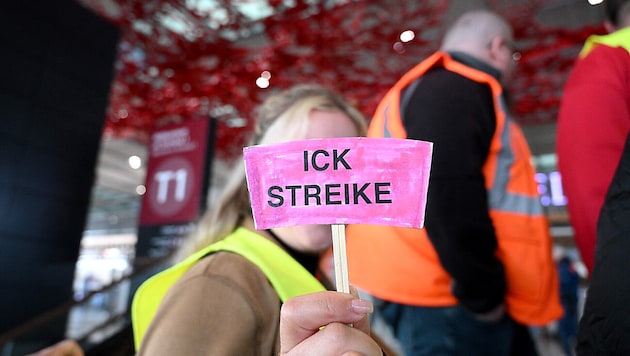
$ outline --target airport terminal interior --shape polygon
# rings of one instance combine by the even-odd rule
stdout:
[[[197,215],[215,201],[253,128],[249,113],[269,92],[303,81],[319,80],[339,87],[368,117],[380,97],[396,77],[435,49],[444,27],[462,11],[480,7],[492,8],[507,17],[515,27],[520,66],[512,88],[515,118],[521,125],[532,150],[542,203],[551,225],[555,254],[571,256],[583,282],[580,291],[582,302],[589,278],[575,247],[555,152],[556,117],[563,84],[586,35],[602,31],[603,11],[599,2],[588,0],[277,0],[186,0],[154,0],[139,2],[120,0],[64,0],[4,3],[0,11],[1,41],[6,49],[0,57],[9,78],[0,85],[2,101],[0,132],[0,205],[5,222],[0,222],[0,258],[4,263],[0,286],[0,314],[7,316],[0,326],[0,355],[23,355],[64,337],[80,340],[88,355],[131,355],[129,306],[132,293],[144,279],[168,265],[168,256],[194,224],[193,220],[157,222],[142,214],[147,205],[147,176],[152,168],[150,143],[153,131],[206,118],[209,122],[198,183]],[[554,325],[534,330],[542,356],[561,355]],[[50,202],[39,201],[42,191]],[[47,272],[35,271],[36,267],[47,268]]]

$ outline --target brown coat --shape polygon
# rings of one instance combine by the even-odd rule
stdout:
[[[262,356],[279,354],[279,320],[281,301],[264,274],[256,265],[239,255],[227,252],[218,252],[199,261],[178,280],[167,293],[147,331],[138,354],[154,356],[165,355],[258,355]]]

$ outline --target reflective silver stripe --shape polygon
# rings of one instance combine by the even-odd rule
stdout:
[[[500,94],[498,99],[501,106],[501,110],[506,113],[505,120],[500,136],[501,148],[497,155],[497,166],[495,170],[494,184],[488,191],[489,207],[494,210],[519,214],[536,215],[543,214],[543,209],[538,196],[532,197],[520,194],[508,193],[507,188],[510,177],[510,168],[514,163],[515,157],[510,144],[510,132],[509,127],[511,119],[505,109],[506,108],[503,98]]]
[[[538,198],[530,197],[518,194],[510,193],[504,191],[504,194],[500,194],[501,192],[496,189],[491,189],[489,192],[489,205],[492,210],[534,216],[543,214],[543,209]]]
[[[392,137],[390,131],[388,130],[389,112],[389,104],[384,108],[383,113],[384,120],[383,123],[383,137],[386,138],[390,138]]]

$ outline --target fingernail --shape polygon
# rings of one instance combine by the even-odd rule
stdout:
[[[368,314],[373,312],[373,305],[371,301],[363,299],[355,299],[351,300],[351,309],[355,312],[357,313]]]

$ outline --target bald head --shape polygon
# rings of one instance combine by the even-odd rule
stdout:
[[[442,44],[441,49],[445,51],[451,51],[474,52],[472,54],[483,51],[495,37],[502,36],[512,41],[512,30],[508,23],[502,18],[493,12],[484,10],[476,10],[464,14],[456,20],[454,24],[449,28],[444,37]]]
[[[476,10],[465,13],[459,17],[447,31],[442,41],[441,50],[449,52],[457,51],[468,54],[498,69],[502,74],[502,79],[506,80],[510,77],[513,66],[512,55],[514,41],[511,26],[500,16],[493,12],[485,10]]]

